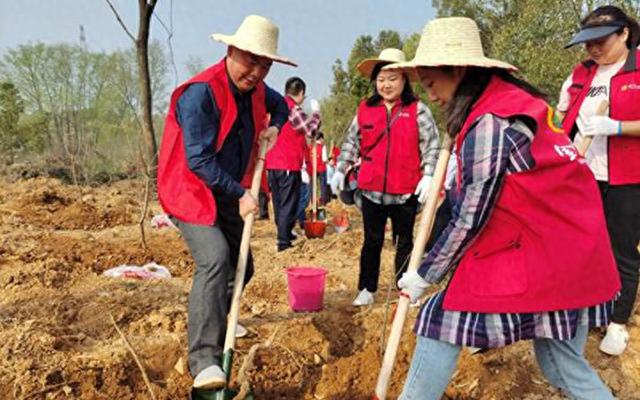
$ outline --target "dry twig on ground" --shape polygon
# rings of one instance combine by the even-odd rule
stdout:
[[[74,381],[70,382],[63,382],[56,384],[48,386],[40,390],[31,393],[25,396],[24,399],[28,399],[34,397],[38,395],[44,394],[52,390],[57,389],[71,384],[78,383]]]
[[[156,400],[156,397],[153,391],[148,377],[137,355],[129,342],[126,337],[120,329],[117,324],[112,314],[109,313],[112,323],[114,327],[123,340],[127,348],[133,357],[138,367],[142,374],[145,383],[150,394],[152,399]]]
[[[238,393],[233,399],[245,399],[250,392],[250,383],[247,376],[249,369],[253,367],[253,362],[257,350],[271,347],[278,331],[278,327],[276,327],[267,341],[263,343],[258,343],[253,345],[244,359],[241,367],[238,373],[238,382],[240,389]]]

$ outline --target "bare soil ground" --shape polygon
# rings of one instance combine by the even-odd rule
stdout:
[[[81,188],[65,185],[53,179],[42,178],[12,182],[0,179],[0,399],[150,399],[140,371],[111,322],[112,315],[144,364],[157,399],[186,399],[192,384],[186,366],[186,312],[193,262],[176,230],[147,230],[149,249],[143,250],[137,225],[143,190],[141,182],[126,181],[95,188]],[[362,227],[357,210],[350,208],[351,230],[339,236],[330,227],[324,240],[299,239],[293,249],[283,253],[275,252],[275,231],[273,221],[257,221],[252,244],[257,272],[243,295],[241,321],[251,332],[247,338],[238,340],[234,375],[252,345],[265,342],[277,328],[273,346],[259,350],[248,375],[257,399],[370,399],[381,361],[380,350],[388,317],[385,305],[386,290],[380,290],[372,307],[356,308],[349,305],[355,294]],[[529,342],[472,356],[464,352],[446,397],[450,399],[559,399],[564,398],[544,380],[536,365]],[[630,348],[619,358],[606,357],[596,349],[602,332],[591,333],[586,355],[619,399],[640,399],[640,313],[633,317]],[[295,313],[288,310],[285,268],[294,265],[317,265],[329,269],[323,312]],[[125,263],[140,265],[153,261],[168,267],[174,277],[168,280],[150,281],[120,280],[101,276],[102,271]],[[401,391],[415,340],[411,331],[417,310],[411,309],[389,396],[394,399]],[[393,245],[388,240],[383,251],[382,288],[392,280]],[[340,207],[334,202],[328,209],[335,214]],[[152,204],[150,215],[160,210],[157,204]]]

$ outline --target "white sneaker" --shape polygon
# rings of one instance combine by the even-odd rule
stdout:
[[[617,356],[622,354],[626,348],[629,340],[629,334],[624,325],[615,323],[610,323],[607,328],[607,332],[600,344],[599,349],[603,352],[610,355]]]
[[[235,337],[238,338],[242,338],[248,335],[248,330],[243,326],[238,323],[236,326]]]
[[[352,303],[353,306],[362,306],[369,305],[373,304],[374,301],[373,294],[366,289],[361,290],[359,293]]]
[[[216,365],[211,366],[206,368],[199,373],[195,378],[193,384],[193,388],[198,389],[217,389],[225,387],[226,383],[226,376],[220,366]]]

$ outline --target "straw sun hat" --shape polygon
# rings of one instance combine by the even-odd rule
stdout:
[[[382,63],[392,64],[397,63],[402,63],[406,61],[406,57],[403,51],[395,48],[387,48],[382,50],[378,56],[379,57],[368,58],[361,61],[356,67],[361,74],[370,80],[373,70],[377,64]]]
[[[212,34],[210,37],[215,40],[259,56],[268,58],[274,61],[294,66],[298,66],[295,62],[278,54],[277,49],[279,30],[277,26],[271,21],[264,17],[256,15],[250,15],[246,17],[233,35],[228,35],[217,33]]]
[[[460,66],[496,67],[513,71],[517,71],[516,67],[505,62],[489,58],[484,55],[478,27],[472,19],[464,17],[449,17],[435,19],[427,23],[424,28],[413,60],[406,62],[400,62],[383,67],[383,69],[393,69],[397,68],[408,69],[419,67]]]

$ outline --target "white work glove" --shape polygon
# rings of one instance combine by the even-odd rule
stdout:
[[[607,116],[593,116],[589,117],[585,125],[583,132],[580,132],[585,136],[607,136],[616,135],[619,131],[621,122],[614,120]]]
[[[414,194],[418,197],[418,201],[422,204],[426,202],[428,195],[432,179],[432,176],[427,175],[423,175],[416,188]]]
[[[398,287],[403,290],[401,291],[410,297],[410,303],[414,304],[418,302],[420,298],[424,295],[425,291],[430,285],[415,271],[408,271],[403,274],[401,278],[398,282]]]
[[[306,168],[301,170],[301,179],[302,183],[307,184],[311,183],[310,182],[310,177],[306,169]]]
[[[344,183],[345,175],[341,172],[336,170],[331,180],[330,184],[332,192],[337,195],[341,191],[344,189]]]
[[[314,113],[319,113],[320,111],[320,103],[315,99],[311,99],[310,102],[310,108],[313,114]]]

